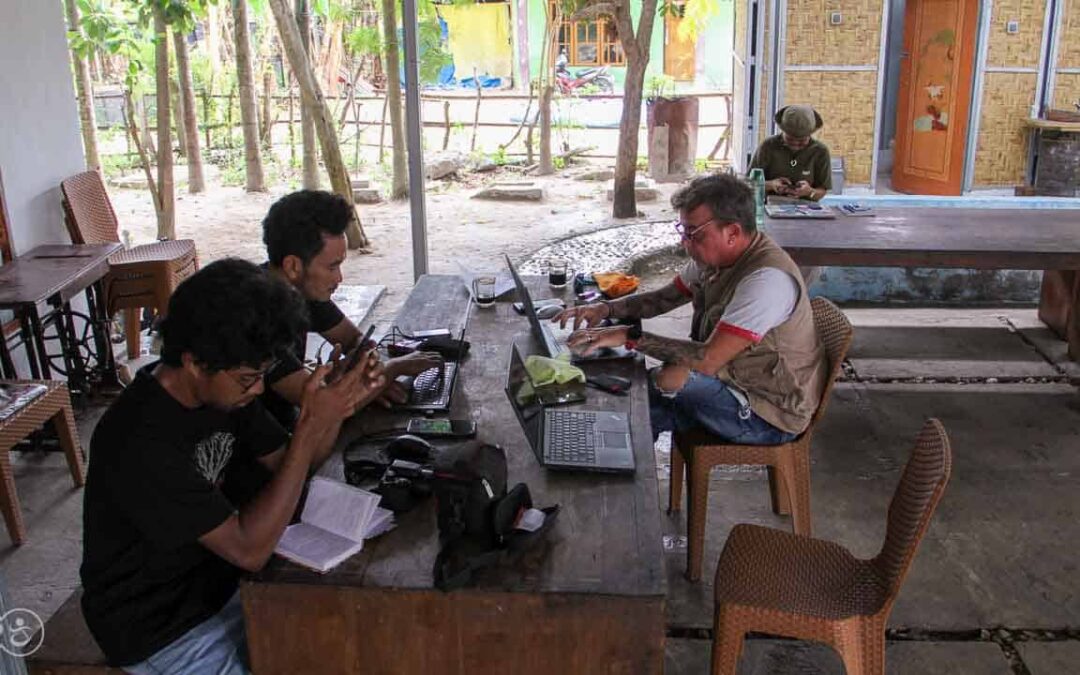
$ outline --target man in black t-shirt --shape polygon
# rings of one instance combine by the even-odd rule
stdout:
[[[349,351],[362,336],[358,328],[331,300],[331,296],[343,279],[341,267],[347,256],[346,229],[355,217],[354,209],[340,195],[325,191],[302,190],[284,196],[272,205],[263,222],[263,240],[267,248],[268,262],[264,266],[270,273],[286,281],[302,294],[307,304],[310,331],[318,333],[332,345],[338,345],[343,353]],[[307,373],[303,366],[306,349],[307,332],[301,332],[296,336],[293,351],[267,374],[268,390],[263,399],[267,408],[287,427],[291,425]],[[387,361],[385,365],[386,387],[380,394],[383,404],[400,403],[406,400],[408,392],[394,379],[398,376],[414,376],[440,364],[437,355],[415,353]]]
[[[292,438],[267,414],[258,399],[263,390],[263,376],[306,323],[302,301],[295,291],[248,262],[228,258],[211,264],[183,282],[173,294],[162,328],[162,361],[144,367],[101,419],[91,439],[88,479],[84,498],[83,609],[88,626],[110,663],[134,673],[247,672],[242,614],[236,592],[239,573],[262,568],[296,509],[308,471],[332,447],[343,420],[354,413],[369,390],[379,391],[384,384],[369,358],[331,384],[325,382],[330,365],[318,369],[304,381],[300,414]],[[233,475],[251,463],[263,467],[272,477],[257,494],[245,497],[230,489]]]

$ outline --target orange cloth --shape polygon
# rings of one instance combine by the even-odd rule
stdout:
[[[640,280],[637,276],[614,272],[610,273],[594,273],[593,277],[601,291],[609,298],[617,298],[634,292],[638,287]]]

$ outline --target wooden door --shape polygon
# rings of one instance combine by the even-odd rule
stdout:
[[[975,0],[909,0],[906,6],[904,36],[898,100],[897,128],[892,187],[899,191],[918,194],[961,195],[974,66],[979,1]]]
[[[696,40],[688,35],[680,36],[679,27],[684,20],[683,16],[685,9],[685,3],[673,3],[666,14],[665,29],[664,73],[677,81],[691,81],[695,79],[696,63]]]

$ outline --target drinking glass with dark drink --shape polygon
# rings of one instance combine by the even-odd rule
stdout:
[[[567,284],[570,271],[567,259],[559,257],[548,259],[547,264],[549,285],[554,288],[563,288]]]

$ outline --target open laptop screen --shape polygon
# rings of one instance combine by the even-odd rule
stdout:
[[[511,260],[508,255],[504,254],[507,264],[516,285],[519,296],[524,308],[525,314],[529,320],[532,331],[535,338],[547,353],[546,356],[553,357],[557,355],[550,351],[547,341],[546,336],[532,300],[531,295]]]
[[[541,436],[541,427],[543,408],[536,396],[526,370],[524,362],[516,346],[512,346],[508,370],[506,386],[506,393],[513,407],[528,440],[538,458],[542,457]]]

